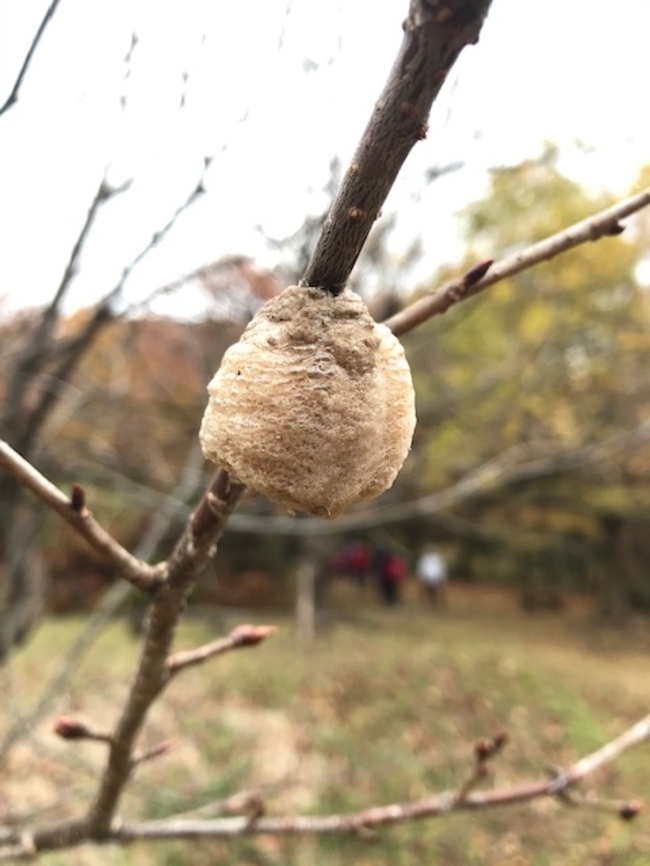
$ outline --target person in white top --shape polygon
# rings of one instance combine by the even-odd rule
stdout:
[[[445,588],[448,577],[447,564],[442,554],[432,547],[428,547],[421,553],[416,566],[416,576],[426,600],[433,604],[442,603],[445,599]]]

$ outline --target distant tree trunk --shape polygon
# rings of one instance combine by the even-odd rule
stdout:
[[[318,629],[324,619],[324,606],[327,593],[329,578],[328,565],[331,543],[328,539],[313,539],[305,542],[296,574],[296,587],[295,610],[296,628],[299,642],[304,646],[308,646],[314,639]]]
[[[601,568],[602,582],[601,613],[610,621],[614,623],[622,623],[626,618],[629,612],[627,597],[627,586],[628,564],[624,523],[621,517],[610,513],[603,515],[600,519],[602,534],[602,548]]]
[[[0,486],[0,662],[6,657],[12,648],[23,641],[40,615],[44,603],[45,587],[44,567],[38,551],[33,542],[36,527],[22,506],[22,491],[8,475]]]
[[[306,552],[298,565],[296,577],[296,605],[295,609],[297,634],[299,642],[302,646],[309,646],[314,640],[316,629],[316,620],[317,604],[316,600],[317,578],[317,563],[314,555]]]

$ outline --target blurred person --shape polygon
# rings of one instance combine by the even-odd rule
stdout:
[[[416,576],[424,597],[430,604],[440,605],[446,601],[446,586],[448,578],[448,572],[446,560],[436,548],[429,546],[421,553],[416,565]]]
[[[403,556],[390,549],[380,549],[377,554],[377,575],[380,594],[382,601],[388,606],[393,606],[399,603],[401,596],[401,586],[407,575],[407,563]]]

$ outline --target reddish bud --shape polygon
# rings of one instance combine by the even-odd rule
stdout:
[[[464,286],[467,288],[474,286],[483,278],[493,264],[493,260],[487,260],[474,266],[464,275],[463,280]]]
[[[637,817],[644,809],[644,805],[641,801],[635,800],[637,801],[630,801],[622,806],[619,812],[620,818],[625,821],[630,821]]]
[[[482,738],[476,742],[474,748],[476,759],[480,762],[484,762],[493,756],[508,742],[508,734],[504,731],[499,733],[492,738]]]
[[[171,740],[165,740],[155,745],[148,753],[151,758],[158,757],[162,756],[171,752],[175,747],[175,742]]]
[[[56,720],[54,724],[54,732],[60,737],[67,740],[76,740],[88,738],[91,732],[85,723],[72,717],[63,716]]]
[[[258,644],[275,632],[275,627],[266,625],[243,624],[238,626],[232,631],[230,636],[236,646],[250,646]]]
[[[85,492],[83,487],[79,484],[75,483],[72,488],[70,502],[70,506],[75,512],[80,513],[85,507]]]

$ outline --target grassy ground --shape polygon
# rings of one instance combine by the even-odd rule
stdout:
[[[141,769],[121,807],[125,817],[159,817],[186,811],[245,787],[260,785],[267,789],[268,813],[337,811],[416,798],[457,784],[470,767],[473,741],[505,729],[511,738],[488,783],[502,785],[535,778],[594,749],[648,711],[648,649],[644,623],[616,632],[594,626],[582,616],[524,616],[494,596],[468,597],[457,593],[444,612],[424,610],[411,603],[393,611],[347,608],[307,652],[299,651],[289,621],[263,647],[234,653],[182,674],[155,708],[144,738],[145,746],[170,737],[176,744],[170,755]],[[476,814],[459,814],[382,831],[376,838],[252,839],[232,844],[198,843],[97,850],[91,848],[43,858],[47,866],[66,864],[283,864],[335,866],[339,864],[488,864],[638,865],[650,863],[650,821],[643,815],[630,825],[593,809],[570,809],[550,799]],[[102,746],[59,742],[46,722],[12,752],[1,772],[0,808],[45,814],[51,819],[79,812],[91,791],[102,756]],[[109,725],[126,687],[139,648],[120,623],[115,623],[83,661],[57,712],[74,712]],[[37,696],[56,659],[81,625],[80,620],[58,620],[45,625],[14,665],[15,699],[24,706]],[[628,754],[585,786],[605,797],[643,797],[650,789],[650,745]],[[211,640],[224,626],[188,620],[179,633],[179,648]],[[7,700],[0,711],[0,736],[10,717]]]

